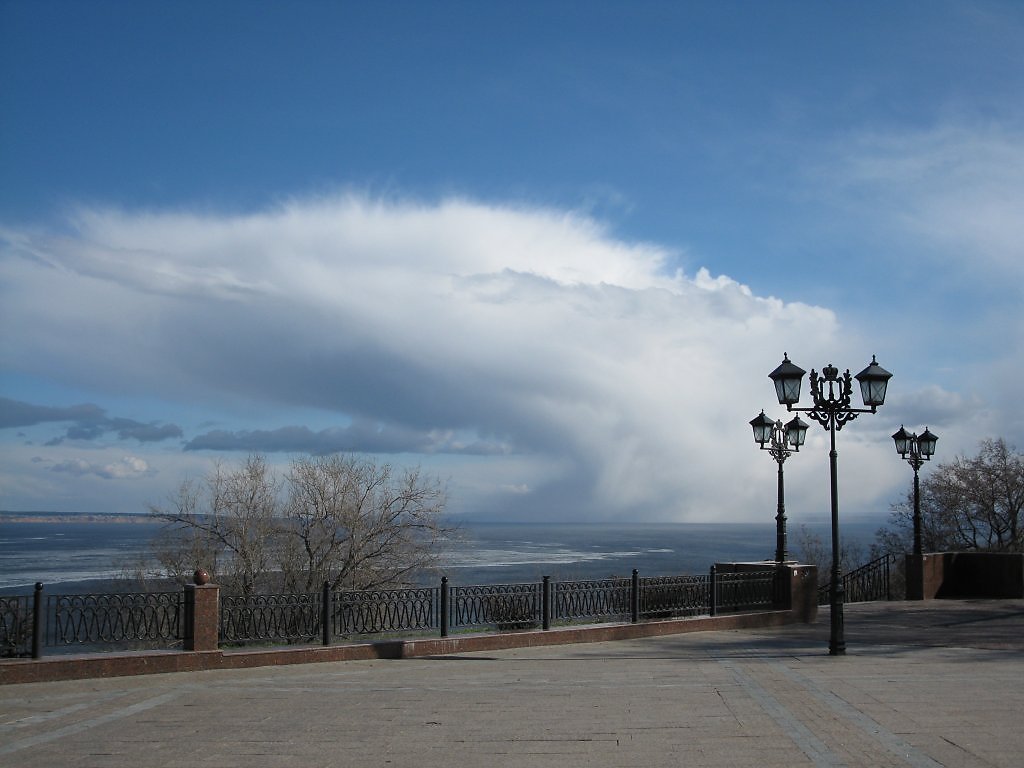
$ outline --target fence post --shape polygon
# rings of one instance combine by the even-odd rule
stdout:
[[[551,608],[551,589],[550,576],[546,575],[542,577],[542,628],[545,632],[550,629]]]
[[[208,583],[209,575],[201,569],[194,574],[195,584],[188,584],[184,586],[185,614],[185,634],[182,647],[187,651],[216,651],[219,644],[219,589],[217,585]]]
[[[44,626],[43,621],[43,582],[37,582],[34,587],[33,602],[32,637],[32,646],[31,651],[33,659],[39,659],[42,655],[42,634]]]
[[[630,605],[631,623],[638,623],[639,619],[639,606],[640,602],[639,587],[639,572],[635,567],[632,571],[631,588]]]
[[[793,573],[791,569],[783,563],[776,563],[772,591],[772,607],[775,609],[792,609],[792,591],[791,582],[793,578]]]
[[[886,597],[887,602],[892,600],[891,581],[890,567],[891,563],[895,556],[896,555],[887,555],[885,563],[885,575]]]
[[[716,566],[712,565],[710,568],[709,581],[709,616],[715,616],[717,612],[717,589]]]
[[[440,590],[440,631],[441,637],[447,637],[449,630],[449,589],[447,576],[442,576]]]
[[[327,647],[331,642],[331,592],[329,582],[325,580],[323,584],[322,591],[321,621],[322,627],[322,644]]]

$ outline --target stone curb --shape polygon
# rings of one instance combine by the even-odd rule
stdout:
[[[332,646],[276,648],[255,650],[161,651],[67,655],[38,659],[0,660],[0,685],[91,678],[212,670],[373,659],[400,659],[433,656],[444,656],[468,652],[611,641],[697,632],[776,627],[795,623],[801,620],[792,610],[778,610],[754,613],[730,614],[628,624],[591,625],[508,633],[462,635],[453,637],[379,641]]]

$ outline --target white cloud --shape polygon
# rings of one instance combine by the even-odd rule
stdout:
[[[55,472],[66,473],[78,476],[91,475],[110,480],[133,478],[148,474],[150,470],[148,463],[140,458],[132,456],[125,456],[118,460],[104,464],[99,464],[76,458],[63,460],[54,464],[50,469]]]
[[[308,435],[309,451],[343,438],[356,450],[385,445],[452,476],[453,506],[467,512],[491,510],[543,518],[762,519],[765,491],[774,488],[770,462],[758,462],[746,422],[774,398],[767,374],[787,351],[795,361],[866,363],[871,351],[838,334],[836,317],[826,309],[756,295],[740,282],[702,270],[692,277],[668,269],[673,254],[655,245],[618,241],[595,221],[574,213],[452,200],[433,205],[383,201],[351,195],[246,215],[81,211],[71,234],[8,233],[0,268],[7,289],[2,317],[26,330],[4,338],[0,353],[4,367],[107,393],[145,394],[181,406],[159,420],[188,426],[188,411],[222,409],[221,430],[184,435],[209,447],[259,449],[263,439],[295,452]],[[112,477],[143,476],[159,458],[147,456],[149,463],[59,464],[64,472]],[[301,408],[324,414],[321,424],[280,422],[273,430],[254,430],[242,413],[289,413]]]
[[[1011,442],[1021,442],[1024,420],[1015,404],[1024,367],[1024,289],[1024,124],[1015,105],[983,114],[947,104],[934,122],[898,126],[874,122],[871,127],[857,126],[825,144],[810,148],[795,193],[819,214],[809,221],[822,252],[834,254],[823,275],[837,287],[830,303],[844,320],[879,341],[879,360],[897,374],[885,415],[894,422],[890,433],[905,421],[908,428],[942,428],[940,448],[945,456],[971,454],[983,437],[1002,436]]]
[[[521,484],[517,485],[503,485],[498,489],[506,493],[520,495],[528,494],[530,490],[529,486],[525,484]]]
[[[917,131],[868,133],[845,137],[842,147],[835,150],[838,161],[830,164],[822,171],[829,185],[845,190],[869,208],[876,224],[888,221],[925,245],[916,256],[942,255],[947,262],[962,266],[964,274],[981,272],[985,276],[1024,278],[1024,132],[1004,125],[948,122]]]

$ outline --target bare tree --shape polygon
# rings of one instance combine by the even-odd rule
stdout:
[[[794,549],[800,562],[818,566],[819,576],[823,583],[829,578],[832,562],[832,554],[830,546],[826,544],[820,535],[808,529],[805,525],[801,525],[794,542]],[[865,556],[862,545],[858,542],[848,542],[840,536],[840,570],[845,573],[864,564]]]
[[[274,588],[304,592],[317,590],[326,582],[334,588],[359,589],[405,585],[436,562],[440,543],[452,532],[441,523],[447,495],[437,480],[423,476],[418,469],[396,472],[390,465],[349,456],[295,458],[283,480],[276,477],[262,456],[252,456],[240,467],[232,469],[218,463],[202,484],[185,483],[165,506],[150,506],[151,513],[166,524],[152,548],[164,571],[185,580],[199,567],[205,568],[217,582],[230,591],[246,595]]]
[[[391,466],[349,456],[332,456],[295,459],[287,476],[288,496],[282,566],[286,587],[306,592],[328,582],[333,589],[342,587],[360,589],[409,584],[411,576],[435,564],[439,542],[451,532],[440,523],[447,496],[436,480],[424,478],[418,469],[396,473]]]
[[[968,550],[1001,552],[1024,551],[1024,456],[1000,438],[983,440],[975,457],[960,457],[939,465],[920,480],[920,500],[923,547],[925,551],[959,551]],[[889,525],[875,534],[879,549],[890,552],[909,552],[913,526],[913,494],[909,491],[905,498],[893,506]]]
[[[263,457],[254,455],[249,457],[240,468],[230,469],[218,462],[201,487],[193,482],[185,482],[165,507],[150,506],[150,513],[166,523],[153,547],[155,556],[168,573],[178,578],[187,578],[198,568],[204,568],[216,580],[230,590],[243,594],[252,594],[264,585],[272,571],[279,537],[280,483],[274,476]]]

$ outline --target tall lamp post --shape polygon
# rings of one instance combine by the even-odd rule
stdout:
[[[879,366],[873,357],[870,365],[856,375],[865,408],[854,408],[851,404],[853,387],[852,378],[848,369],[840,376],[839,370],[831,364],[823,368],[820,376],[812,368],[809,381],[814,407],[797,407],[804,370],[793,364],[784,353],[784,360],[769,376],[774,382],[779,403],[786,406],[788,411],[804,412],[830,432],[830,467],[832,558],[830,593],[830,632],[829,655],[844,655],[846,650],[844,637],[843,616],[844,589],[841,578],[838,521],[838,497],[836,432],[863,413],[875,413],[884,402],[888,381],[893,375]]]
[[[896,451],[912,466],[914,473],[913,496],[913,555],[922,556],[922,531],[920,501],[919,470],[925,461],[929,461],[934,454],[938,437],[930,432],[927,427],[921,435],[906,432],[902,424],[900,428],[892,437],[895,443]]]
[[[781,564],[787,560],[787,545],[783,465],[785,461],[793,452],[797,452],[804,443],[808,425],[797,416],[785,425],[779,420],[773,421],[762,412],[749,423],[753,429],[754,439],[761,449],[769,451],[778,464],[778,480],[776,530],[777,536],[775,561]]]

